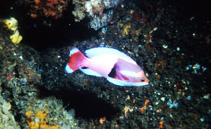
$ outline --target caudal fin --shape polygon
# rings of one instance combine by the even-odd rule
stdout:
[[[74,49],[70,50],[70,55],[69,53],[70,59],[68,63],[65,68],[65,69],[67,73],[71,73],[80,68],[84,66],[83,63],[86,59],[86,57],[76,48],[72,48]]]

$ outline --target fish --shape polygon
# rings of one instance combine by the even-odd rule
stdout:
[[[144,72],[138,64],[130,57],[124,53],[118,50],[113,48],[103,47],[97,47],[86,50],[85,55],[77,48],[75,47],[69,51],[69,61],[66,66],[65,69],[66,73],[70,74],[79,69],[85,74],[98,77],[102,77],[106,78],[109,82],[118,86],[145,86],[149,84],[149,82]]]

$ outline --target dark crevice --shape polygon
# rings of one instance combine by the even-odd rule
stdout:
[[[85,119],[85,120],[98,119],[105,116],[107,120],[112,120],[110,119],[116,115],[116,114],[120,113],[120,109],[115,107],[108,103],[104,100],[97,97],[97,95],[91,92],[80,89],[80,92],[77,87],[75,89],[73,85],[71,88],[64,88],[60,90],[55,91],[49,91],[46,89],[42,87],[40,87],[40,92],[39,97],[43,98],[45,97],[52,96],[56,96],[57,99],[61,99],[63,102],[63,106],[66,107],[66,110],[74,109],[75,111],[75,117]]]
[[[70,1],[67,10],[63,11],[63,14],[61,18],[57,19],[52,18],[50,17],[38,16],[38,18],[32,18],[28,15],[32,9],[33,8],[27,7],[30,5],[18,4],[18,2],[8,2],[8,6],[0,7],[2,8],[0,9],[5,11],[0,11],[0,18],[4,18],[15,17],[18,21],[19,31],[21,36],[22,34],[23,38],[24,39],[20,42],[23,44],[28,45],[39,51],[44,51],[49,48],[60,48],[73,45],[76,41],[82,41],[88,39],[92,37],[96,37],[98,32],[93,29],[89,29],[89,18],[85,18],[79,22],[75,22],[75,17],[71,14],[74,9],[74,5]],[[14,9],[12,10],[9,8],[13,7]]]

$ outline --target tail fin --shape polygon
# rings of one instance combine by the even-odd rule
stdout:
[[[71,73],[80,68],[84,66],[83,63],[86,59],[86,57],[76,48],[72,48],[74,49],[70,50],[70,55],[69,53],[70,59],[68,63],[65,68],[65,69],[67,73]]]

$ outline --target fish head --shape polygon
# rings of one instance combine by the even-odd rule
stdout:
[[[143,70],[139,69],[138,68],[138,72],[136,71],[129,70],[131,71],[125,70],[120,70],[118,76],[119,79],[129,82],[135,83],[139,83],[148,84],[149,82],[149,81],[145,75]]]
[[[147,77],[145,75],[143,69],[141,72],[137,73],[138,75],[137,79],[136,77],[136,82],[149,83],[149,81]]]
[[[121,84],[123,86],[144,86],[149,84],[149,81],[145,75],[144,71],[138,65],[134,63],[125,61],[126,60],[121,60],[119,59],[117,63],[114,66],[108,76],[114,79],[116,79],[117,82],[114,84]],[[115,80],[111,80],[114,82],[115,82]]]

